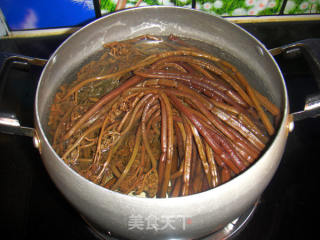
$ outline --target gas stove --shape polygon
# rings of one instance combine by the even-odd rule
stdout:
[[[0,133],[0,151],[1,155],[0,176],[1,195],[0,202],[0,234],[8,239],[56,239],[60,238],[71,239],[119,239],[109,234],[102,234],[94,230],[67,201],[57,189],[49,177],[42,163],[39,153],[33,146],[32,139],[24,136],[9,135]],[[235,239],[239,240],[256,239],[262,240],[277,239],[305,239],[313,236],[317,226],[316,211],[318,204],[316,200],[319,187],[317,183],[317,163],[319,159],[320,133],[320,118],[296,122],[294,131],[290,133],[284,155],[276,174],[269,185],[255,205],[245,213],[226,226],[219,232],[204,239]],[[34,94],[42,68],[38,66],[28,66],[17,64],[13,61],[3,69],[0,75],[0,111],[17,117],[22,125],[33,127],[33,110]],[[289,22],[275,22],[245,23],[239,24],[252,34],[269,48],[276,47],[303,39],[312,38],[320,38],[320,21],[291,21]],[[291,111],[295,112],[303,109],[305,97],[319,90],[307,61],[302,56],[288,57],[279,55],[276,59],[283,73],[287,85]],[[42,58],[48,58],[59,45],[67,38],[70,34],[58,34],[58,35],[23,37],[0,39],[0,51]]]

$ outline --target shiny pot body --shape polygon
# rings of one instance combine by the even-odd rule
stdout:
[[[36,94],[35,109],[35,126],[40,141],[39,145],[42,158],[47,171],[57,187],[80,214],[101,231],[108,231],[129,238],[139,239],[192,238],[207,235],[240,215],[254,204],[269,183],[275,172],[281,159],[287,138],[288,104],[286,88],[280,70],[272,57],[262,44],[241,28],[223,19],[195,10],[173,7],[146,7],[122,11],[106,16],[84,27],[67,39],[55,52],[50,58],[41,75]],[[212,190],[190,196],[167,199],[151,199],[134,197],[114,192],[99,186],[82,177],[66,165],[53,149],[46,134],[47,118],[50,104],[54,95],[58,88],[71,71],[81,64],[86,57],[101,49],[103,43],[127,39],[144,34],[167,35],[172,34],[184,37],[199,40],[215,46],[230,54],[234,57],[233,64],[240,66],[240,70],[248,79],[252,85],[261,91],[280,107],[282,116],[277,132],[272,142],[260,158],[247,170],[230,181]],[[158,221],[159,229],[151,225],[152,221]],[[240,63],[244,63],[247,67],[241,68]],[[142,220],[145,225],[138,225]]]

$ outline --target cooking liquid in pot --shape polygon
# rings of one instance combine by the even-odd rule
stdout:
[[[147,35],[124,41],[104,44],[104,50],[93,56],[77,73],[74,81],[62,85],[56,94],[49,115],[49,132],[52,137],[52,146],[58,154],[70,167],[89,180],[109,189],[127,194],[139,195],[143,194],[149,197],[172,197],[190,195],[216,187],[229,180],[249,167],[263,152],[275,130],[273,119],[279,119],[279,109],[247,83],[242,74],[232,65],[224,60],[233,58],[217,49],[195,40],[181,39],[175,36],[161,37]]]

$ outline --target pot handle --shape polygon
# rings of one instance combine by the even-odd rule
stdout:
[[[320,92],[319,94],[320,86],[320,39],[306,39],[294,43],[275,48],[268,50],[274,56],[281,54],[284,54],[288,56],[296,56],[302,53],[307,60],[310,66],[315,78],[318,88],[318,93],[306,97],[304,110],[297,112],[291,113],[294,121],[302,120],[308,118],[314,118],[320,116]]]
[[[0,77],[2,80],[2,84],[0,87],[0,98],[2,95],[2,90],[6,82],[5,70],[11,65],[15,67],[20,68],[26,69],[31,65],[44,66],[48,60],[43,59],[30,57],[17,54],[8,53],[4,52],[0,52]],[[8,113],[4,112],[0,112],[0,132],[3,133],[16,135],[34,137],[36,134],[34,128],[29,127],[21,126],[19,121],[15,115],[15,114]]]

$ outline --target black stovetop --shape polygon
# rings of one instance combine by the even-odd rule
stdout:
[[[2,134],[0,132],[0,152],[1,156],[0,171],[0,235],[2,239],[96,239],[80,216],[58,191],[45,170],[38,152],[33,146],[31,138]],[[317,216],[318,169],[320,138],[320,119],[310,119],[295,123],[295,129],[289,136],[287,145],[284,155],[277,172],[262,196],[253,217],[246,227],[235,239],[239,240],[252,239],[258,240],[281,239],[298,239],[315,238],[318,224]],[[34,93],[41,70],[40,66],[26,69],[19,69],[14,67],[7,70],[6,80],[0,78],[0,111],[15,112],[22,124],[32,126]],[[281,23],[255,23],[241,25],[265,44],[268,49],[302,39],[314,37],[320,38],[320,22],[285,22]],[[316,91],[316,87],[306,61],[301,57],[290,59],[283,57],[276,58],[286,80],[289,96],[291,111],[297,111],[303,108],[305,96]],[[68,35],[60,35],[47,37],[0,39],[0,51],[12,52],[37,57],[47,58]]]

